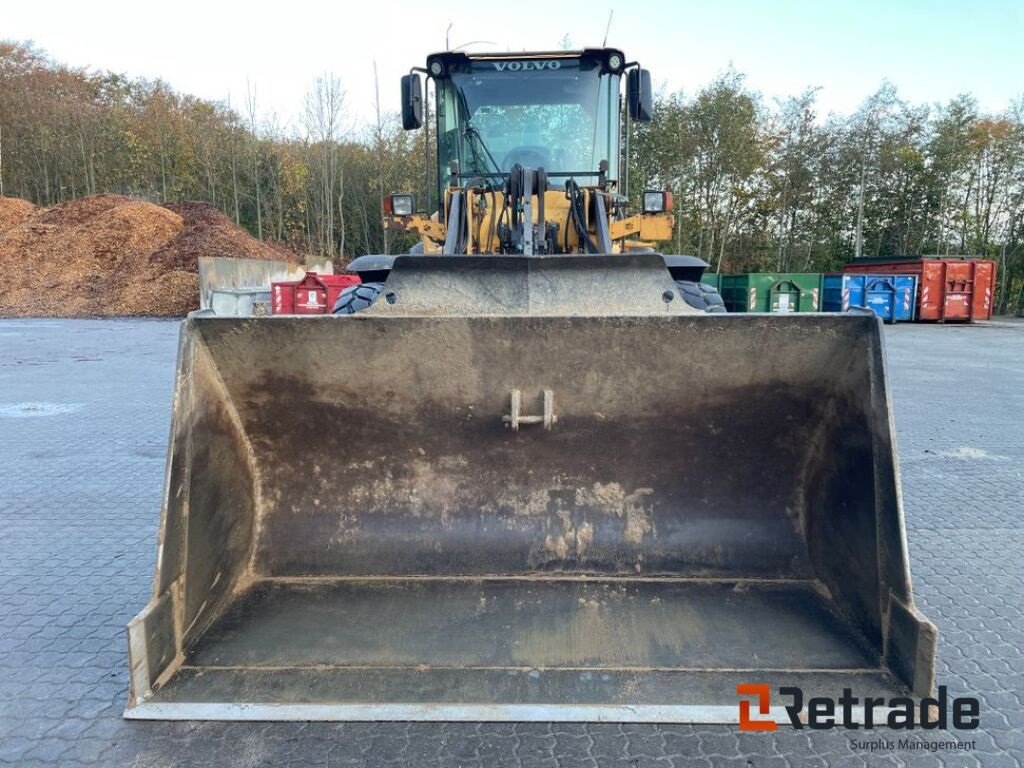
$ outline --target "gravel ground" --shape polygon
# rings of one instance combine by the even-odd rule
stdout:
[[[1024,519],[1024,324],[1011,322],[969,327],[899,326],[887,330],[913,575],[919,605],[940,628],[938,679],[953,695],[974,694],[982,698],[982,729],[948,736],[974,739],[973,750],[864,751],[851,744],[851,733],[780,730],[773,734],[741,734],[732,726],[509,724],[303,724],[126,722],[120,718],[127,694],[123,625],[144,605],[151,589],[178,326],[176,322],[137,320],[0,320],[0,762],[17,765],[206,766],[685,766],[1021,765],[1024,760]]]

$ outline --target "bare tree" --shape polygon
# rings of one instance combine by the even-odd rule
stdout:
[[[230,149],[230,159],[234,215],[236,226],[241,224],[240,214],[239,189],[238,183],[237,160],[237,148],[238,120],[237,115],[231,108],[230,93],[227,100],[228,109],[228,126],[230,133],[229,137]]]
[[[346,231],[345,227],[344,206],[345,178],[343,167],[339,172],[339,188],[337,201],[338,205],[339,228],[340,232],[339,241],[339,255],[345,257],[345,239]]]
[[[252,148],[253,172],[253,180],[255,191],[255,203],[257,222],[257,236],[261,241],[263,238],[260,166],[260,152],[257,122],[257,108],[256,87],[247,81],[247,108],[250,124]]]
[[[342,123],[342,112],[345,95],[339,79],[332,74],[326,73],[316,79],[313,88],[306,94],[304,121],[311,152],[311,174],[314,180],[315,192],[311,201],[313,216],[314,237],[321,253],[330,257],[335,256],[335,206],[339,175],[338,144],[345,132]],[[339,237],[343,249],[345,238],[345,226],[342,208],[343,185],[337,196],[339,222]]]
[[[376,125],[374,140],[378,171],[377,180],[380,217],[384,218],[384,180],[386,153],[384,126],[381,113],[379,83],[376,60],[373,64],[375,99]],[[384,254],[390,253],[389,233],[386,227],[383,231]]]

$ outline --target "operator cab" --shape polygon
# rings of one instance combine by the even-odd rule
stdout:
[[[649,120],[651,111],[650,75],[633,63],[628,63],[621,49],[603,48],[554,52],[485,54],[446,52],[429,55],[424,73],[435,82],[438,180],[441,187],[454,176],[456,182],[477,178],[496,185],[517,166],[545,169],[549,187],[562,188],[571,177],[586,185],[615,187],[620,177],[620,80],[628,73],[630,113],[634,120]],[[422,88],[417,73],[403,77],[403,128],[417,129],[423,125]]]
[[[628,175],[629,131],[621,128],[620,80],[626,78],[626,115],[636,122],[652,119],[650,75],[614,47],[557,52],[482,54],[449,51],[428,56],[425,68],[415,68],[401,80],[403,129],[431,128],[420,72],[435,82],[437,167],[436,188],[426,176],[424,205],[418,208],[413,194],[397,193],[384,197],[385,226],[394,231],[419,235],[424,253],[465,254],[521,254],[620,253],[671,237],[671,195],[664,191],[644,192],[642,214],[630,216]]]
[[[618,98],[623,56],[619,51],[587,51],[581,54],[528,56],[521,59],[438,53],[428,59],[428,71],[440,70],[441,76],[435,76],[437,110],[438,158],[441,168],[448,168],[454,160],[463,172],[484,176],[510,172],[513,164],[546,169],[553,187],[569,176],[598,178],[600,162],[605,160],[610,178],[618,178],[619,155]]]

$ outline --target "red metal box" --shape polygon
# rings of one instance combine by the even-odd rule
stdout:
[[[302,280],[296,281],[274,282],[271,287],[272,314],[326,314],[330,313],[337,298],[344,289],[360,282],[357,275],[323,275],[315,273],[307,273]]]

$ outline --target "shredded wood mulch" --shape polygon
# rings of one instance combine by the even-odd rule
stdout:
[[[78,199],[50,208],[38,208],[24,200],[0,197],[0,316],[80,317],[85,316],[181,316],[198,307],[198,257],[203,256],[225,256],[237,258],[294,259],[296,255],[282,246],[258,241],[209,204],[192,202],[164,205],[109,194]]]

